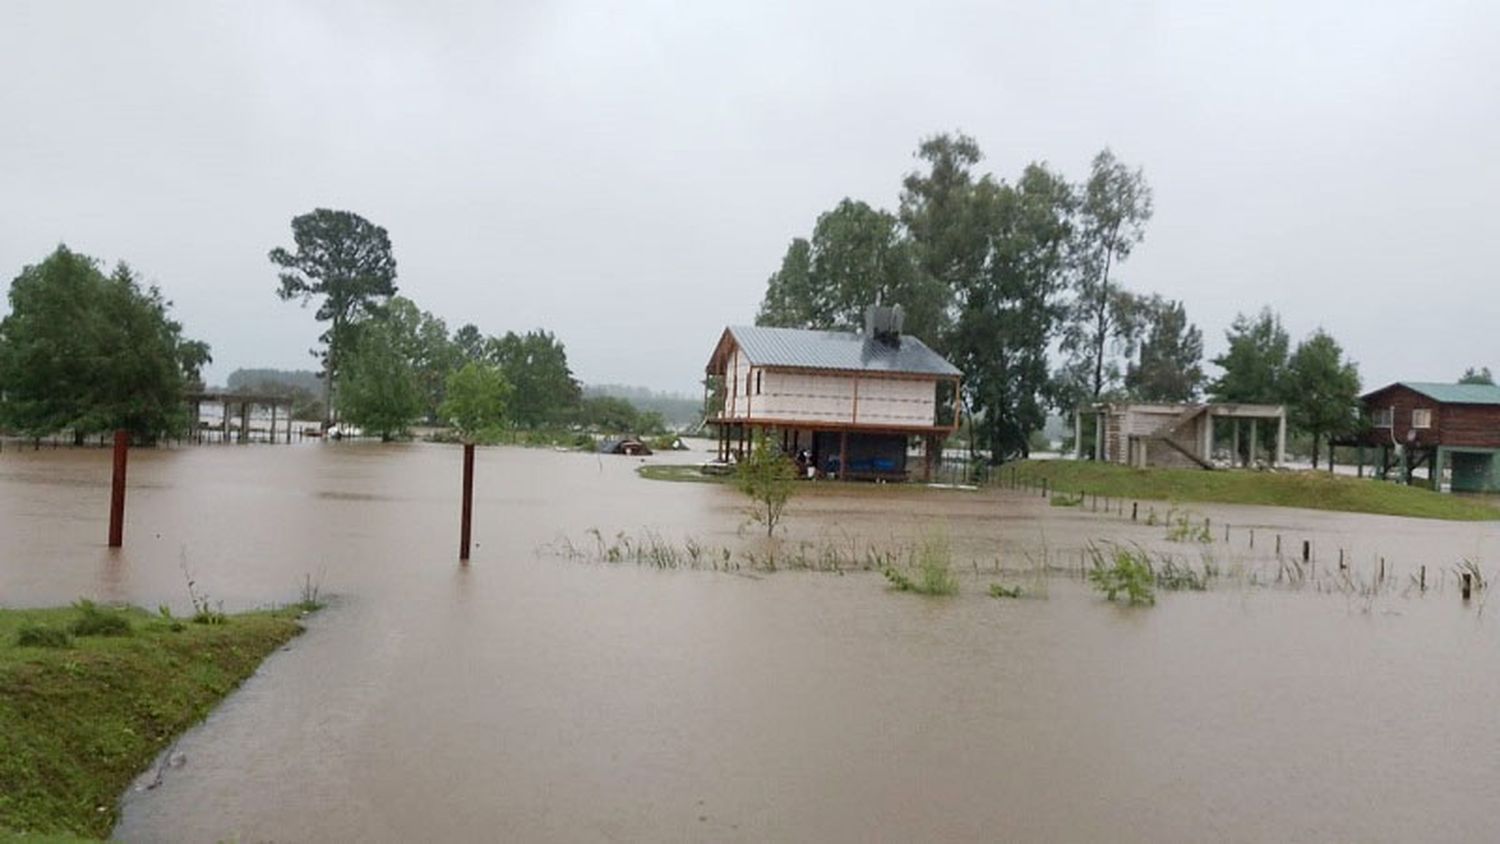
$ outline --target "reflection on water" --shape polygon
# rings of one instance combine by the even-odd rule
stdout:
[[[473,564],[456,565],[460,450],[435,445],[317,445],[134,452],[125,550],[105,550],[108,453],[90,450],[0,454],[0,600],[9,605],[61,604],[80,596],[188,609],[181,560],[211,597],[234,609],[295,600],[304,575],[320,576],[335,603],[180,746],[189,760],[157,790],[130,795],[118,835],[129,840],[863,839],[1260,840],[1496,840],[1500,823],[1489,803],[1500,784],[1500,623],[1446,588],[1405,598],[1395,589],[1368,605],[1340,594],[1240,587],[1166,596],[1143,612],[1105,605],[1070,578],[1053,579],[1047,600],[992,601],[986,575],[967,571],[955,600],[888,594],[879,573],[734,575],[569,562],[537,550],[561,537],[646,531],[747,548],[734,493],[718,486],[640,481],[634,459],[513,449],[480,450]],[[962,560],[1012,559],[1023,550],[1067,557],[1092,538],[1163,545],[1163,529],[1014,495],[865,488],[798,498],[788,515],[794,539],[903,541],[941,527]],[[1208,547],[1225,565],[1265,559],[1270,536],[1312,540],[1321,566],[1340,548],[1359,570],[1384,555],[1402,579],[1424,562],[1443,572],[1461,557],[1500,560],[1500,543],[1492,526],[1219,507],[1199,510],[1234,531]]]

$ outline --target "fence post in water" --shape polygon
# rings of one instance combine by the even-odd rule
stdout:
[[[464,442],[463,447],[463,469],[461,519],[460,561],[467,562],[470,557],[474,459],[475,445],[471,442]]]
[[[1276,535],[1275,551],[1278,556],[1280,556],[1282,548],[1282,538],[1280,534]]]
[[[1137,521],[1138,513],[1138,502],[1132,502],[1132,510],[1131,517],[1133,522]]]
[[[1340,548],[1339,551],[1339,570],[1343,571],[1346,567],[1344,549]]]
[[[1425,593],[1425,577],[1426,567],[1424,563],[1420,568],[1419,581],[1419,585],[1420,591]]]
[[[1377,583],[1383,583],[1385,576],[1385,559],[1382,555],[1379,559],[1378,578]]]
[[[126,430],[120,429],[114,432],[114,444],[108,546],[112,548],[123,547],[123,523],[125,500],[125,490],[129,434]]]
[[[1253,529],[1250,529],[1249,534],[1249,548],[1252,549],[1254,548],[1254,541],[1255,533]]]
[[[1049,483],[1048,479],[1044,477],[1041,483],[1041,496],[1045,498],[1048,497],[1049,491]]]
[[[1472,578],[1471,573],[1462,573],[1462,600],[1469,601],[1471,596]]]
[[[1310,541],[1304,539],[1302,550],[1302,559],[1304,563],[1310,561]]]
[[[1226,522],[1224,529],[1224,540],[1227,544],[1230,540],[1230,525]]]

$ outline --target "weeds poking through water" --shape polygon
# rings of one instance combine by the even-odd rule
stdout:
[[[1008,586],[998,583],[991,583],[988,592],[991,598],[1021,598],[1023,593],[1019,586]]]
[[[1108,562],[1103,551],[1092,545],[1093,566],[1088,573],[1088,578],[1097,590],[1105,594],[1107,600],[1115,601],[1118,596],[1124,596],[1130,605],[1155,604],[1155,598],[1153,585],[1154,577],[1148,555],[1139,549],[1115,548]]]
[[[1077,507],[1081,505],[1083,501],[1083,494],[1069,495],[1065,493],[1054,493],[1049,500],[1050,505],[1054,507]]]
[[[1179,514],[1174,522],[1171,511],[1166,519],[1171,526],[1168,531],[1166,537],[1168,541],[1177,542],[1190,542],[1209,543],[1213,541],[1207,521],[1200,524],[1194,522],[1190,513],[1186,512]]]
[[[305,573],[304,583],[301,589],[301,596],[297,605],[300,610],[308,613],[316,611],[322,608],[324,604],[320,599],[321,586],[323,574],[321,570],[318,580],[314,581],[309,573]]]
[[[959,583],[951,568],[951,551],[945,535],[934,533],[928,535],[915,550],[915,577],[911,576],[891,565],[886,567],[883,573],[897,591],[908,591],[929,596],[950,596],[959,593]]]

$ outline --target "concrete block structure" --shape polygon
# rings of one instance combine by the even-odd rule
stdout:
[[[1230,464],[1260,464],[1260,425],[1276,432],[1275,446],[1264,459],[1271,466],[1285,462],[1286,410],[1280,405],[1213,403],[1196,404],[1102,403],[1078,408],[1075,414],[1075,458],[1085,457],[1084,421],[1091,417],[1095,422],[1091,456],[1097,460],[1139,467],[1215,469],[1215,450],[1227,433],[1230,444]]]

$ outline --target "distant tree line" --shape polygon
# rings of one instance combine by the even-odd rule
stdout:
[[[323,362],[328,421],[336,417],[389,440],[415,422],[445,426],[458,423],[453,414],[462,412],[467,420],[490,419],[482,428],[513,427],[524,429],[582,428],[611,432],[654,433],[665,428],[660,414],[640,411],[626,400],[601,396],[587,398],[570,368],[563,343],[545,329],[491,336],[469,323],[449,332],[446,322],[398,294],[396,268],[387,231],[351,212],[319,209],[292,219],[294,249],[274,248],[268,256],[281,270],[278,294],[285,299],[318,300],[316,318],[329,323],[316,353]],[[449,401],[455,388],[461,395]]]

